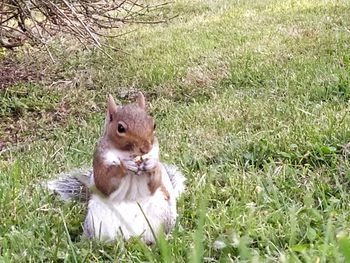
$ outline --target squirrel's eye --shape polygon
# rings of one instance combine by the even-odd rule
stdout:
[[[156,129],[156,123],[154,123],[154,127],[152,128]]]
[[[122,124],[118,124],[117,131],[118,129],[118,133],[125,133],[126,129],[125,128]]]

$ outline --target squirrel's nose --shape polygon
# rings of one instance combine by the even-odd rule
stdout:
[[[144,144],[140,149],[141,154],[147,154],[151,149],[151,145],[147,143],[148,144]]]

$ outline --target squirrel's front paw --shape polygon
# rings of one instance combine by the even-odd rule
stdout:
[[[139,168],[142,171],[152,171],[158,166],[159,162],[159,160],[155,158],[146,158],[141,164]]]
[[[124,160],[122,160],[122,163],[124,167],[128,170],[136,173],[139,169],[139,167],[135,161],[128,159]]]

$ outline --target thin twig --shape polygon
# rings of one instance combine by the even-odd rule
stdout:
[[[75,16],[76,18],[85,29],[98,46],[99,47],[101,47],[101,45],[97,38],[96,38],[85,24],[79,17],[73,8],[64,0],[62,0],[72,12]]]

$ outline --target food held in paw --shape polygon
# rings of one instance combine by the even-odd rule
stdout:
[[[143,160],[142,156],[136,156],[134,159],[135,162],[138,166],[142,164],[141,163],[143,162]]]
[[[136,156],[134,159],[135,163],[139,166],[148,158],[149,154],[147,154],[140,156]]]

